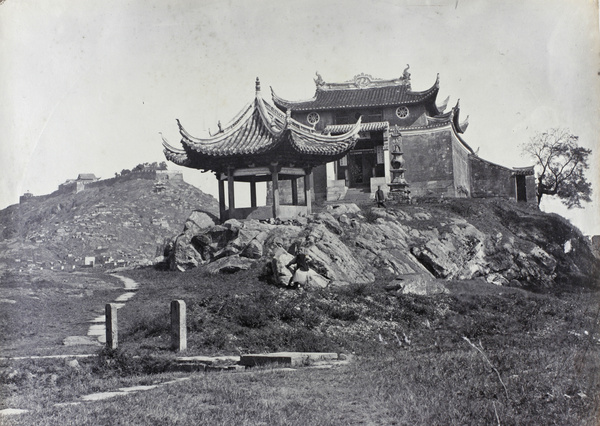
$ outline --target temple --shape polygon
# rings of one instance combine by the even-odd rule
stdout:
[[[522,201],[535,202],[535,185],[532,167],[514,169],[506,167],[481,159],[465,141],[463,135],[468,126],[468,117],[462,121],[459,102],[446,112],[449,98],[438,104],[439,74],[431,87],[422,91],[412,91],[408,65],[400,78],[388,80],[378,79],[365,74],[356,75],[352,80],[342,83],[328,83],[317,73],[315,95],[311,99],[300,101],[285,100],[271,89],[273,102],[281,111],[291,115],[294,119],[327,135],[338,135],[346,132],[361,118],[358,142],[343,158],[314,169],[315,191],[316,198],[330,201],[353,198],[362,193],[372,197],[379,185],[396,198],[407,199],[414,197],[504,197]]]
[[[167,159],[179,165],[214,172],[218,180],[221,221],[231,218],[290,218],[311,213],[313,201],[320,202],[345,200],[362,201],[371,199],[378,187],[384,189],[388,197],[408,202],[415,197],[502,197],[518,201],[535,202],[535,186],[533,167],[509,168],[480,158],[464,140],[463,135],[468,126],[468,117],[462,121],[459,102],[446,112],[449,98],[438,104],[439,75],[431,87],[422,91],[412,91],[408,65],[400,77],[388,80],[378,79],[362,73],[343,83],[328,83],[317,73],[315,94],[311,99],[300,101],[285,100],[271,89],[274,106],[264,102],[257,77],[255,99],[226,126],[207,138],[198,138],[189,134],[177,120],[183,149],[174,148],[163,138],[164,152]],[[250,207],[236,208],[234,182],[249,183]],[[256,182],[268,182],[267,206],[257,206]]]
[[[291,218],[312,213],[312,171],[315,167],[337,161],[348,154],[357,141],[361,123],[360,119],[337,136],[325,135],[311,127],[304,125],[265,102],[261,97],[260,83],[257,77],[255,99],[234,118],[231,123],[223,128],[219,123],[219,132],[207,138],[196,138],[189,134],[177,119],[183,149],[174,148],[163,138],[164,153],[167,159],[179,165],[214,172],[218,180],[219,188],[220,217],[222,221],[232,218],[240,219],[249,218]],[[247,208],[236,208],[234,182],[245,182],[249,184],[251,206]],[[267,206],[257,206],[256,183],[265,181],[271,184],[272,191],[271,204]],[[279,181],[289,181],[291,186],[291,204],[284,204],[279,200]],[[302,180],[303,195],[298,192],[298,180]],[[227,182],[227,200],[224,192]]]

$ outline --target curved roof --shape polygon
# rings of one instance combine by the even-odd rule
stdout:
[[[303,125],[277,109],[264,102],[260,94],[260,84],[257,79],[256,99],[246,107],[224,128],[220,128],[219,132],[206,138],[193,137],[177,119],[183,149],[174,148],[163,137],[164,154],[168,160],[186,167],[216,171],[224,171],[229,167],[270,166],[274,161],[283,164],[293,164],[297,167],[311,167],[341,158],[355,145],[360,127],[360,120],[344,134],[336,136],[324,135],[307,126]]]
[[[427,102],[431,102],[435,105],[435,101],[439,88],[439,75],[433,86],[423,92],[412,91],[410,84],[410,75],[405,69],[405,74],[401,78],[389,80],[375,79],[369,75],[359,73],[354,79],[344,83],[325,83],[320,76],[316,81],[316,94],[311,99],[302,101],[291,101],[278,96],[271,87],[273,103],[282,110],[304,111],[327,110],[331,109],[376,107]]]

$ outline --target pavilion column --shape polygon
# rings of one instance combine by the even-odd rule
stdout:
[[[275,162],[271,167],[272,177],[272,181],[273,201],[272,208],[273,218],[279,217],[280,213],[280,208],[279,189],[278,180],[279,168]]]
[[[251,206],[252,208],[257,207],[256,185],[256,182],[254,177],[252,177],[252,179],[250,182],[250,190]]]
[[[229,213],[229,219],[233,218],[235,207],[234,181],[234,177],[233,175],[234,171],[233,168],[228,168],[228,191]]]
[[[292,204],[295,206],[299,205],[298,204],[298,180],[297,178],[293,178],[291,181],[292,199]]]
[[[224,216],[226,208],[225,199],[225,187],[224,180],[218,177],[218,181],[219,199],[219,209],[220,221],[224,223],[225,219]]]
[[[307,214],[311,214],[312,212],[312,169],[308,168],[309,169],[305,169],[304,184],[305,197],[307,210]]]

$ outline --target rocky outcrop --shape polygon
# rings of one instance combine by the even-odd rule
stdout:
[[[186,223],[183,233],[172,242],[167,258],[172,269],[183,270],[205,264],[212,271],[230,272],[259,264],[271,282],[287,286],[292,272],[286,267],[299,245],[305,246],[309,259],[312,287],[373,282],[378,276],[396,278],[393,282],[401,291],[419,294],[433,294],[445,291],[437,280],[460,280],[481,277],[493,284],[519,286],[551,286],[560,274],[585,275],[577,265],[585,259],[587,269],[594,255],[577,241],[585,238],[567,222],[527,207],[502,205],[498,202],[470,200],[467,208],[460,204],[425,206],[400,206],[388,209],[373,208],[361,211],[356,205],[329,206],[326,210],[302,219],[285,223],[230,220],[221,225],[215,225],[208,216],[195,212]],[[520,220],[507,222],[507,214],[513,214],[511,209],[518,209]],[[547,233],[545,224],[550,216],[556,221]],[[565,245],[578,254],[566,253]],[[540,222],[537,229],[531,224]]]

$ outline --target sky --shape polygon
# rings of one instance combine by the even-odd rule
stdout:
[[[30,190],[35,196],[50,193],[61,183],[84,172],[105,178],[144,162],[163,161],[160,131],[173,146],[180,146],[176,118],[196,137],[217,129],[217,120],[226,123],[254,97],[254,78],[260,77],[265,99],[270,100],[269,86],[282,98],[297,100],[311,98],[316,90],[313,79],[317,70],[326,82],[343,82],[362,72],[383,79],[398,78],[409,63],[413,90],[427,90],[440,74],[439,102],[450,96],[450,107],[460,98],[461,117],[471,116],[464,138],[484,159],[510,167],[533,164],[521,151],[521,146],[537,133],[556,127],[566,128],[580,137],[580,144],[593,150],[588,177],[594,188],[593,202],[580,210],[568,210],[554,200],[543,201],[542,209],[563,214],[587,234],[600,234],[600,167],[600,120],[600,44],[597,2],[590,0],[509,0],[497,3],[480,0],[401,0],[387,1],[265,0],[243,1],[69,0],[0,0],[0,209],[18,202],[18,196]],[[185,180],[216,196],[217,192],[215,175],[169,164],[171,170],[183,170]]]

